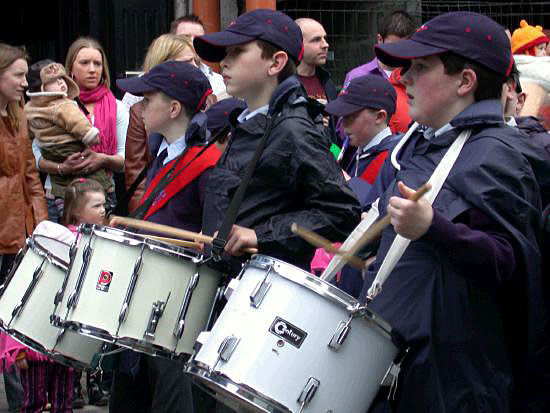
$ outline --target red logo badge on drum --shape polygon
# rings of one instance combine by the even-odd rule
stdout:
[[[100,273],[99,278],[96,285],[96,289],[101,291],[106,292],[108,291],[112,280],[113,275],[113,271],[109,271],[101,270]]]

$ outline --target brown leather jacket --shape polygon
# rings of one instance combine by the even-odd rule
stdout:
[[[147,165],[151,158],[150,150],[148,145],[147,136],[142,118],[142,106],[140,102],[131,106],[129,123],[127,132],[125,152],[125,174],[126,190],[130,187],[143,169]],[[139,206],[139,202],[144,194],[145,180],[144,178],[127,204],[130,212]]]
[[[15,129],[7,117],[0,116],[0,250],[0,254],[15,254],[24,244],[25,238],[32,233],[36,225],[41,221],[47,219],[47,208],[43,188],[37,171],[28,133],[27,122],[22,109],[18,111],[19,130]]]

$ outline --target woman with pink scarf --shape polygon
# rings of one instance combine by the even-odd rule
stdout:
[[[80,100],[91,123],[100,130],[100,142],[79,153],[72,154],[61,163],[50,162],[41,157],[35,152],[39,169],[50,174],[71,175],[76,177],[80,175],[87,175],[103,167],[112,177],[112,172],[121,172],[124,167],[125,146],[129,115],[127,107],[115,98],[110,89],[110,77],[106,55],[102,47],[96,40],[86,37],[80,37],[72,43],[67,54],[65,66],[68,75],[76,82],[80,89]],[[115,203],[114,181],[111,179],[105,190],[108,203]],[[54,199],[60,217],[62,213],[62,199]]]

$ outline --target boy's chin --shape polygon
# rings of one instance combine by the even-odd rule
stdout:
[[[229,84],[226,85],[226,90],[229,95],[233,97],[239,98],[243,98],[243,97],[240,93],[240,89],[239,89]]]

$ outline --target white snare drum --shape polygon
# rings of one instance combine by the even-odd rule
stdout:
[[[191,354],[197,335],[204,329],[213,306],[220,278],[217,272],[202,264],[201,256],[191,250],[144,238],[138,235],[108,227],[84,225],[78,229],[81,237],[75,258],[67,275],[66,285],[60,302],[55,311],[56,322],[72,330],[145,353],[170,357],[184,353]]]
[[[271,257],[255,255],[247,264],[238,278],[229,284],[230,298],[211,331],[202,333],[197,342],[197,350],[187,365],[186,371],[194,376],[195,381],[224,403],[238,411],[283,412],[326,412],[363,413],[367,411],[379,388],[380,383],[399,351],[391,338],[391,328],[376,315],[365,309],[358,313],[354,312],[359,306],[356,300],[342,291],[298,268]]]
[[[100,341],[56,328],[50,324],[50,316],[54,308],[54,297],[57,291],[61,288],[68,265],[70,246],[57,240],[39,235],[27,238],[26,247],[19,252],[10,274],[0,293],[0,319],[3,329],[14,338],[33,349],[55,359],[63,364],[80,369],[92,367],[94,356],[104,344]]]

